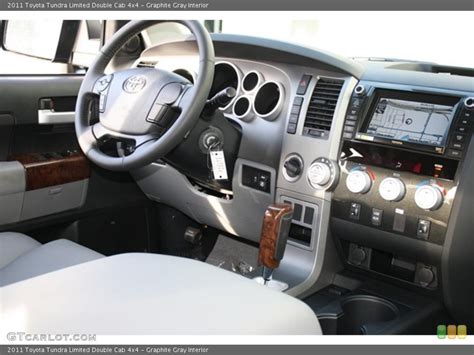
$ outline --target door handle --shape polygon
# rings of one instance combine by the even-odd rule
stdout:
[[[59,124],[64,123],[73,123],[75,116],[75,111],[60,112],[56,112],[52,109],[38,109],[38,123],[41,125]]]

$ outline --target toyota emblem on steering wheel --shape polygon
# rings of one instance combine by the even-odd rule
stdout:
[[[141,76],[134,76],[130,77],[124,82],[123,87],[124,91],[125,91],[132,94],[141,91],[146,84],[146,80],[145,77]]]

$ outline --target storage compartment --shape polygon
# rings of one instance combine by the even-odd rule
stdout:
[[[19,222],[23,202],[25,187],[25,173],[23,165],[16,161],[12,161],[10,162],[0,162],[0,225],[4,224]]]
[[[84,204],[87,193],[88,183],[88,179],[75,182],[67,183],[63,185],[54,186],[28,191],[24,195],[23,209],[21,215],[21,220],[26,220],[61,212],[81,207]]]
[[[378,297],[366,295],[362,296],[349,296],[340,303],[341,309],[337,314],[331,315],[331,314],[319,316],[320,323],[324,334],[362,335],[363,334],[373,334],[373,328],[381,329],[384,323],[388,323],[396,320],[399,315],[399,309],[393,303]]]

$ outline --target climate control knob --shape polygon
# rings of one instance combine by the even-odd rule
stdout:
[[[405,185],[402,180],[397,178],[389,177],[384,179],[381,183],[379,187],[379,193],[384,200],[388,201],[400,201],[405,195]]]
[[[423,185],[418,188],[415,193],[415,202],[417,206],[425,210],[435,210],[439,208],[442,204],[444,199],[441,190],[437,187],[433,185]]]
[[[313,187],[321,187],[327,184],[331,179],[332,174],[331,173],[331,168],[328,164],[321,162],[314,162],[310,167],[308,171],[308,179]]]
[[[368,173],[364,171],[358,170],[354,170],[349,173],[346,180],[346,185],[349,191],[353,193],[358,193],[362,194],[367,193],[370,189],[372,185],[372,180]]]

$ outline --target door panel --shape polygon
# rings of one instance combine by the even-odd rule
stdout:
[[[15,230],[35,235],[37,229],[50,228],[57,237],[71,237],[69,232],[64,235],[60,233],[61,228],[100,212],[109,214],[119,206],[125,210],[140,207],[148,208],[151,204],[139,189],[128,173],[111,173],[92,165],[82,154],[78,146],[73,123],[41,124],[38,120],[38,110],[54,110],[54,112],[70,112],[74,110],[75,101],[82,81],[82,75],[0,75],[0,177],[9,177],[13,174],[5,169],[13,164],[20,165],[21,179],[17,179],[21,186],[14,191],[8,187],[4,179],[0,179],[0,187],[5,185],[5,189],[0,189],[0,200],[9,201],[14,197],[22,202],[20,209],[8,215],[0,209],[0,213],[6,218],[0,218],[0,230]],[[49,99],[53,99],[54,103],[50,104]]]

